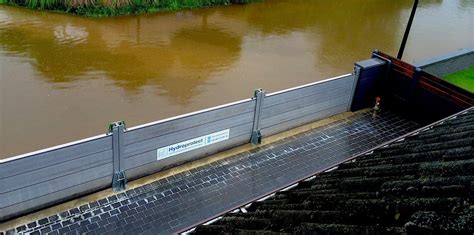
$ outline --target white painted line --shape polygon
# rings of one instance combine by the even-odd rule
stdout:
[[[202,225],[209,225],[216,222],[221,219],[222,219],[222,216],[218,217],[207,222]]]
[[[316,175],[313,176],[308,178],[303,181],[307,182],[305,181],[310,181],[316,178]]]
[[[279,190],[282,192],[287,191],[298,186],[299,184],[300,183],[295,183],[297,184],[294,184],[282,189],[283,190]]]
[[[257,200],[259,202],[267,200],[269,198],[274,196],[276,194],[274,193],[271,194]]]
[[[323,172],[330,172],[335,170],[338,169],[338,166],[331,168]]]

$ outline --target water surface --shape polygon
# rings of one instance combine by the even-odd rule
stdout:
[[[354,61],[368,58],[375,47],[395,56],[412,6],[412,0],[265,0],[264,2],[241,6],[222,7],[170,13],[97,19],[34,11],[15,7],[0,6],[0,158],[7,157],[103,133],[111,121],[124,120],[132,126],[249,97],[255,88],[263,88],[270,92],[324,79],[351,72]],[[466,47],[474,47],[474,0],[422,0],[407,46],[404,59],[411,62]]]

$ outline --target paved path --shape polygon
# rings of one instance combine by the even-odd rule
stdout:
[[[7,234],[14,232],[64,234],[102,234],[106,233],[115,234],[127,233],[166,234],[180,231],[202,222],[299,180],[321,171],[337,163],[417,128],[418,124],[403,119],[391,112],[384,112],[373,118],[371,111],[364,111],[348,118],[253,150],[200,167],[103,199],[16,228],[7,232]]]

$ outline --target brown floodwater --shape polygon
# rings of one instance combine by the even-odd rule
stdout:
[[[412,0],[266,0],[255,4],[146,15],[95,19],[52,13],[39,12],[15,7],[0,6],[0,159],[104,133],[109,122],[123,120],[132,126],[250,97],[256,88],[263,88],[271,92],[351,72],[354,61],[368,58],[375,47],[395,56],[412,6]],[[404,59],[411,62],[467,47],[474,47],[474,0],[422,0],[420,5],[407,46]]]

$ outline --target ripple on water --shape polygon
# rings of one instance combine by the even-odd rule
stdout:
[[[21,10],[26,10],[24,9],[6,9],[9,7],[5,6],[0,6],[0,29],[2,29],[17,26],[22,26],[37,27],[43,24],[40,18],[36,17],[26,17],[22,14],[15,14],[17,13],[21,13]]]
[[[86,28],[84,27],[77,27],[69,25],[59,25],[54,28],[54,34],[56,41],[60,44],[77,44],[82,43],[86,41],[89,34],[86,30]]]
[[[11,18],[5,13],[7,12],[5,12],[0,9],[0,29],[6,25],[12,22]]]

